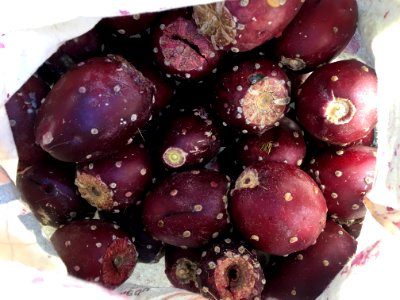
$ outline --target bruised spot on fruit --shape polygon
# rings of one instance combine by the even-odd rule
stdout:
[[[175,274],[177,279],[183,284],[188,284],[193,281],[194,282],[196,278],[196,276],[197,264],[190,260],[186,258],[179,258],[176,263],[176,269]]]
[[[242,173],[236,181],[235,186],[235,190],[238,190],[246,188],[251,188],[251,189],[256,187],[259,186],[259,181],[258,174],[257,170],[250,168],[246,168]]]
[[[356,112],[356,108],[351,100],[343,98],[337,97],[337,98],[333,96],[333,100],[329,101],[329,102],[325,110],[325,116],[327,121],[337,125],[341,125],[349,123],[353,118]]]
[[[113,208],[113,193],[102,180],[91,175],[84,173],[78,173],[75,180],[75,184],[78,188],[81,195],[89,204],[99,209],[105,210],[109,210]]]
[[[237,33],[237,25],[234,16],[230,12],[225,6],[224,2],[220,2],[218,3],[194,6],[193,11],[193,18],[198,27],[201,34],[209,38],[213,46],[216,50],[220,49],[231,44],[234,44]]]
[[[180,148],[175,147],[171,147],[167,149],[166,149],[163,154],[163,160],[168,166],[173,168],[177,168],[181,166],[186,162],[186,158],[188,154]]]
[[[283,56],[282,55],[280,62],[283,65],[294,71],[298,71],[303,69],[307,66],[306,65],[305,61],[298,57],[294,58],[287,58]]]

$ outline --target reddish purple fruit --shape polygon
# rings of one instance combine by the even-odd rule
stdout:
[[[216,51],[208,40],[197,31],[197,27],[193,20],[187,17],[184,12],[178,11],[173,11],[164,16],[160,21],[157,27],[155,27],[153,34],[153,50],[157,64],[168,76],[172,76],[178,79],[200,79],[211,73],[211,72],[217,65],[221,58],[220,52]]]
[[[199,292],[198,285],[196,277],[196,273],[201,255],[201,250],[192,248],[188,249],[182,249],[177,247],[171,246],[166,246],[165,251],[165,273],[167,277],[171,283],[174,287],[191,291],[196,293]]]
[[[199,247],[207,243],[229,227],[229,223],[227,208],[227,194],[229,189],[230,183],[226,176],[218,172],[204,169],[181,172],[171,175],[159,184],[149,193],[144,202],[143,215],[143,221],[146,228],[152,236],[168,244],[180,247]]]
[[[108,288],[113,288],[117,287],[127,280],[132,273],[137,261],[137,254],[134,246],[124,232],[120,230],[118,226],[101,220],[78,220],[57,229],[50,239],[59,256],[67,268],[68,273],[71,275],[87,281],[96,282]]]
[[[152,83],[124,59],[118,56],[111,56],[93,58],[81,64],[77,67],[69,71],[56,83],[39,110],[36,122],[36,142],[45,150],[58,160],[79,162],[97,159],[110,154],[122,148],[143,124],[149,120],[154,91]]]
[[[365,195],[372,187],[375,175],[376,157],[376,148],[360,145],[356,145],[348,148],[334,151],[327,151],[312,159],[306,169],[319,185],[326,199],[328,208],[328,214],[332,217],[343,221],[363,218],[366,212],[366,208],[363,203],[363,199]]]
[[[197,109],[179,111],[178,113],[171,117],[169,124],[165,124],[165,128],[164,133],[161,138],[162,145],[160,150],[162,161],[167,167],[174,169],[181,167],[186,167],[206,163],[210,160],[217,154],[220,147],[220,132],[215,122],[208,112],[203,108],[195,108]]]
[[[230,204],[233,222],[246,240],[250,242],[254,248],[275,255],[285,255],[305,249],[314,243],[325,226],[327,209],[325,200],[316,183],[304,172],[298,168],[288,164],[276,162],[261,162],[253,165],[245,169],[236,181]]]
[[[294,19],[286,28],[274,44],[274,50],[275,54],[283,65],[295,71],[309,71],[314,69],[319,65],[329,61],[342,51],[352,38],[356,30],[358,17],[358,9],[356,0],[307,0]]]
[[[31,165],[47,157],[47,153],[35,144],[34,131],[34,126],[38,108],[40,107],[42,99],[46,96],[50,89],[43,81],[32,75],[24,84],[7,102],[5,106],[12,132],[19,159],[19,163],[22,167]]]
[[[113,155],[87,163],[80,163],[77,167],[77,173],[75,182],[81,195],[93,206],[101,210],[118,212],[136,203],[142,196],[151,183],[153,175],[153,169],[150,156],[144,146],[137,143],[132,143]]]
[[[215,49],[220,49],[229,50],[233,52],[246,51],[251,50],[271,39],[280,35],[284,29],[296,15],[303,4],[304,0],[289,0],[285,1],[271,0],[242,0],[238,1],[223,1],[219,3],[196,6],[193,9],[193,17],[198,26],[200,33],[208,37]]]
[[[375,71],[371,68],[356,60],[344,60],[325,65],[314,71],[307,79],[302,86],[296,100],[296,111],[299,123],[313,136],[324,141],[332,144],[345,145],[351,143],[364,137],[374,128],[377,122],[377,77]]]
[[[133,35],[139,34],[150,27],[157,17],[157,13],[145,13],[143,14],[138,14],[126,16],[111,17],[102,19],[98,25],[104,31],[116,36],[124,37],[128,38]]]
[[[348,223],[341,224],[346,231],[354,238],[357,239],[359,236],[361,232],[363,226],[364,218],[356,220],[355,220],[351,222],[346,222]]]
[[[266,131],[261,135],[244,135],[235,146],[237,155],[243,166],[248,166],[259,161],[273,161],[282,162],[297,166],[301,166],[306,153],[306,147],[301,128],[293,121],[286,117],[284,117],[279,121],[279,125]]]
[[[23,201],[27,204],[37,220],[44,225],[56,227],[70,222],[76,219],[93,216],[95,211],[85,200],[81,198],[74,184],[75,169],[75,165],[51,160],[43,160],[25,168],[20,168],[17,174],[16,185]]]
[[[210,299],[230,299],[234,300],[253,299],[260,299],[261,293],[266,282],[264,276],[260,263],[258,262],[256,253],[242,243],[235,242],[228,238],[223,241],[213,245],[203,252],[197,272],[197,276],[201,294]]]
[[[316,299],[355,253],[357,244],[353,237],[348,234],[341,226],[328,219],[324,230],[318,238],[315,244],[302,251],[290,255],[279,262],[273,275],[268,278],[268,269],[266,269],[267,281],[261,298],[265,300],[282,299]]]
[[[216,98],[213,104],[217,113],[225,123],[222,124],[232,126],[242,131],[243,133],[252,132],[260,134],[273,127],[275,123],[283,117],[290,100],[290,84],[287,76],[279,66],[273,62],[263,57],[259,57],[244,60],[236,65],[232,64],[220,74],[216,84]]]

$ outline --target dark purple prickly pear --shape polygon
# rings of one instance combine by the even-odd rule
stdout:
[[[316,299],[354,254],[356,250],[357,242],[342,227],[331,220],[328,220],[324,230],[318,238],[315,244],[302,251],[289,255],[288,257],[282,258],[274,268],[273,274],[269,275],[268,267],[265,271],[267,281],[262,296],[262,300],[283,299]]]
[[[317,138],[330,144],[345,145],[356,141],[366,136],[375,126],[377,122],[377,77],[375,71],[366,65],[356,60],[352,59],[335,62],[320,67],[311,74],[302,85],[296,99],[296,112],[299,123],[312,135]]]
[[[132,273],[137,263],[137,254],[134,246],[127,235],[119,229],[117,225],[100,220],[91,219],[93,220],[78,220],[57,229],[50,239],[59,256],[67,268],[68,273],[71,275],[87,281],[96,282],[110,289],[117,287],[127,280]]]
[[[273,161],[282,162],[297,166],[301,166],[306,153],[306,147],[301,128],[293,121],[286,117],[285,117],[278,121],[279,125],[266,131],[261,135],[244,135],[235,146],[237,155],[242,165],[248,166],[259,161]]]
[[[262,269],[255,252],[242,243],[233,241],[229,237],[221,242],[209,246],[202,254],[198,265],[197,278],[201,294],[210,299],[230,299],[234,300],[251,299],[260,299],[261,293],[266,283]]]
[[[246,240],[251,243],[254,248],[275,255],[285,255],[305,249],[314,243],[325,226],[327,209],[326,202],[321,191],[309,175],[295,166],[278,162],[261,162],[252,165],[245,169],[236,181],[235,186],[231,193],[230,209],[233,223]]]
[[[213,105],[217,113],[225,124],[232,126],[240,130],[244,133],[251,132],[260,134],[273,127],[275,123],[283,117],[290,100],[290,84],[288,78],[282,69],[275,63],[263,57],[256,57],[241,61],[236,64],[231,64],[224,70],[220,73],[215,86],[216,90],[216,98]]]
[[[242,0],[238,1],[222,1],[218,3],[195,6],[193,9],[193,17],[198,26],[200,33],[208,37],[215,49],[220,49],[229,50],[233,52],[248,51],[253,49],[274,37],[279,36],[285,28],[296,15],[303,4],[304,0],[288,0],[284,1],[272,0]]]
[[[147,196],[144,201],[143,216],[143,221],[146,228],[152,236],[168,244],[180,247],[199,247],[209,242],[212,238],[216,238],[220,233],[226,231],[229,226],[229,218],[227,210],[227,204],[228,200],[227,195],[231,181],[224,175],[218,172],[204,169],[186,171],[173,174],[168,177],[158,184]]]
[[[118,152],[102,159],[78,164],[76,178],[75,182],[81,195],[93,206],[101,210],[118,212],[136,203],[144,194],[151,183],[153,175],[153,168],[150,155],[144,147],[144,145],[135,142],[126,146]]]
[[[376,156],[376,148],[360,145],[356,145],[344,149],[327,151],[317,156],[309,162],[305,169],[315,180],[319,185],[325,197],[328,208],[328,214],[333,218],[343,221],[349,221],[365,217],[366,208],[363,203],[363,199],[365,195],[372,187],[375,178]]]
[[[35,217],[41,224],[56,227],[84,217],[91,217],[95,214],[95,209],[89,205],[79,194],[74,184],[75,170],[75,165],[49,159],[40,161],[27,167],[19,168],[16,180],[16,184],[22,199],[29,207]]]
[[[54,157],[60,160],[78,162],[93,160],[106,156],[122,148],[136,131],[149,119],[154,93],[153,84],[123,58],[111,55],[106,57],[96,57],[80,64],[66,73],[54,86],[40,107],[36,121],[36,129],[35,134],[37,143]]]
[[[139,34],[149,28],[156,19],[157,19],[158,15],[157,13],[145,13],[141,14],[138,14],[126,16],[110,17],[102,19],[97,26],[103,31],[109,34],[120,37],[124,37],[128,38],[133,35]]]
[[[208,162],[217,154],[220,147],[220,131],[215,121],[204,108],[196,108],[196,109],[180,111],[172,116],[169,124],[165,124],[164,132],[161,138],[162,144],[160,151],[162,162],[168,167],[174,169],[181,167],[185,167],[197,165]]]

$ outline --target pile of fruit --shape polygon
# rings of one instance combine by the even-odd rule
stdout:
[[[20,160],[17,177],[17,187],[36,218],[44,225],[56,227],[51,242],[71,275],[112,288],[117,287],[129,278],[138,262],[152,264],[165,257],[165,273],[173,286],[200,293],[211,299],[315,299],[356,251],[356,242],[366,211],[362,199],[373,186],[376,149],[372,146],[377,118],[377,79],[374,69],[355,59],[331,62],[347,45],[355,33],[358,14],[356,0],[235,0],[163,12],[103,19],[91,31],[66,43],[50,57],[7,103],[6,107]]]

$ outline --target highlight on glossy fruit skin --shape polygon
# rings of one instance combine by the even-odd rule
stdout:
[[[116,225],[102,220],[92,219],[90,220],[81,220],[75,221],[57,229],[51,237],[50,240],[57,253],[65,265],[69,274],[75,277],[88,281],[98,283],[108,288],[112,289],[117,287],[127,280],[132,273],[137,263],[137,252],[129,237]]]
[[[198,31],[195,23],[187,14],[184,10],[175,10],[162,17],[157,26],[154,27],[153,34],[153,49],[154,57],[158,67],[165,72],[167,77],[173,77],[179,80],[196,80],[201,79],[212,72],[217,66],[222,56],[220,52],[214,49],[211,43],[202,35]]]
[[[9,123],[11,128],[19,160],[19,165],[23,167],[31,165],[42,160],[48,156],[48,154],[35,144],[34,131],[34,126],[38,108],[39,108],[43,99],[48,93],[50,89],[48,85],[42,80],[35,76],[31,76],[16,93],[9,98],[5,105],[6,112],[9,119]]]
[[[291,23],[286,27],[282,34],[274,43],[273,50],[276,56],[285,67],[295,71],[309,71],[314,69],[321,64],[328,62],[341,52],[349,42],[356,31],[358,16],[357,0],[339,0],[335,1],[325,0],[307,0]]]
[[[165,249],[165,273],[168,279],[173,286],[177,288],[183,289],[197,293],[199,292],[197,279],[196,278],[196,273],[200,259],[201,255],[201,250],[196,248],[184,249],[177,247],[167,245]]]
[[[290,100],[290,84],[288,78],[282,69],[275,62],[263,57],[254,57],[231,64],[221,71],[215,85],[215,99],[213,106],[216,112],[222,120],[225,126],[232,126],[245,133],[251,132],[260,134],[273,127],[275,123],[283,117]]]
[[[295,166],[278,162],[259,162],[245,169],[236,181],[235,186],[231,193],[230,210],[233,223],[246,240],[256,249],[275,255],[285,255],[305,249],[314,243],[325,226],[327,209],[326,202],[318,186],[309,175]]]
[[[19,167],[17,172],[16,183],[22,201],[26,203],[37,220],[43,225],[57,227],[77,219],[82,219],[86,217],[91,217],[95,214],[95,209],[89,205],[79,194],[74,184],[75,168],[74,164],[60,162],[50,159],[45,159],[27,167]]]
[[[194,248],[202,246],[210,241],[229,228],[229,218],[227,210],[227,204],[228,200],[227,195],[230,185],[230,181],[226,176],[219,172],[203,169],[195,169],[197,170],[185,171],[173,174],[161,181],[155,188],[150,191],[144,201],[143,214],[143,220],[145,227],[153,237],[173,246]]]
[[[149,120],[154,93],[154,85],[122,57],[111,55],[106,57],[97,57],[88,60],[66,73],[54,86],[42,104],[37,115],[35,137],[38,144],[58,160],[76,162],[95,160],[117,151],[127,144],[136,131]],[[106,115],[106,122],[103,120]]]
[[[274,274],[269,277],[268,267],[265,270],[267,281],[262,296],[263,300],[282,299],[316,299],[351,258],[356,251],[357,243],[352,236],[347,233],[342,227],[331,220],[328,220],[324,230],[318,238],[315,244],[302,251],[294,253],[281,259],[277,266],[275,267]]]
[[[263,271],[259,262],[258,263],[256,252],[243,243],[227,238],[218,243],[212,244],[202,253],[197,272],[197,278],[201,294],[209,299],[231,299],[235,300],[248,299],[260,299],[261,293],[266,282]]]
[[[113,211],[117,213],[139,201],[150,185],[153,177],[153,167],[150,155],[144,145],[136,142],[133,142],[126,146],[118,152],[101,159],[78,164],[75,182],[82,197],[88,201],[88,203],[100,210]]]
[[[302,85],[296,100],[296,112],[299,123],[312,135],[317,138],[330,144],[345,145],[356,141],[366,136],[375,126],[377,122],[377,78],[375,70],[359,61],[352,59],[348,60],[339,61],[322,66],[313,72]]]
[[[165,124],[165,128],[161,140],[162,145],[160,150],[162,162],[169,168],[174,169],[202,164],[206,163],[210,160],[217,154],[221,144],[220,139],[220,130],[217,125],[215,120],[205,108],[201,107],[192,109],[182,109],[172,116],[169,123]]]
[[[218,3],[195,6],[193,9],[193,17],[199,29],[200,33],[208,37],[215,49],[218,49],[235,52],[249,51],[269,40],[280,35],[285,28],[296,15],[303,4],[304,0],[288,0],[284,1],[274,0],[242,0],[238,1],[223,1]]]
[[[306,153],[306,147],[301,128],[293,121],[285,116],[279,121],[279,125],[268,130],[261,135],[244,135],[235,146],[237,155],[243,166],[248,166],[259,161],[274,161],[286,163],[297,166],[301,166]]]
[[[310,160],[309,164],[304,168],[314,179],[319,185],[325,197],[328,208],[328,214],[339,221],[349,221],[365,217],[366,209],[363,199],[367,192],[371,190],[374,182],[376,162],[376,148],[362,145],[355,145],[345,149],[327,151]]]

